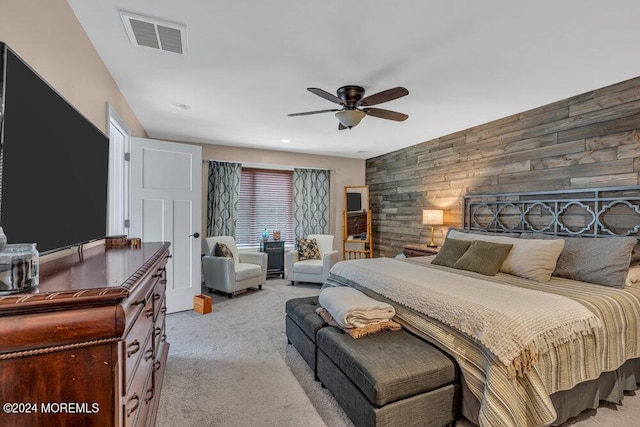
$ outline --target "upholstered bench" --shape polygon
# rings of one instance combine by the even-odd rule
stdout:
[[[286,316],[285,317],[285,327],[288,343],[293,345],[313,371],[317,380],[316,367],[316,333],[327,324],[322,319],[315,311],[319,307],[318,296],[292,299],[287,301],[285,305]]]
[[[355,340],[337,328],[328,326],[317,331],[317,375],[323,386],[327,387],[342,408],[357,427],[364,426],[436,426],[453,425],[458,415],[461,397],[459,377],[455,364],[449,357],[428,343],[405,331],[388,331]]]

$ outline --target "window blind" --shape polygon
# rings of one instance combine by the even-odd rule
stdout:
[[[242,168],[241,172],[238,217],[236,228],[236,242],[238,246],[258,245],[262,238],[262,231],[267,228],[269,235],[269,239],[273,239],[273,230],[280,230],[281,234],[280,240],[290,243],[294,241],[293,226],[293,171]]]

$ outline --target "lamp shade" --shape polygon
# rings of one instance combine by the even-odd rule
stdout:
[[[362,119],[366,114],[362,111],[358,110],[350,110],[346,110],[338,111],[335,115],[343,126],[350,128],[359,124]]]
[[[423,218],[422,223],[425,225],[443,225],[443,210],[423,210]]]

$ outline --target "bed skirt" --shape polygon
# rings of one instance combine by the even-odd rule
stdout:
[[[604,401],[619,404],[623,401],[625,391],[636,391],[640,382],[640,357],[628,361],[615,371],[602,373],[598,379],[588,381],[578,384],[571,389],[554,393],[550,397],[557,414],[557,419],[551,424],[555,426],[562,424],[569,419],[578,415],[585,410],[598,408],[600,401]],[[462,409],[462,414],[476,425],[478,424],[478,415],[480,408],[480,403],[467,388],[463,377],[462,382],[462,394],[463,398]]]

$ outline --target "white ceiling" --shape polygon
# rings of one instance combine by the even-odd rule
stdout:
[[[180,0],[67,0],[150,138],[360,158],[369,158],[640,75],[639,35],[640,0],[552,0],[517,2],[506,0],[323,0],[319,1],[299,0]],[[333,113],[288,118],[288,113],[335,108],[336,105],[305,90],[316,86],[334,94],[338,87],[349,84],[364,86],[367,95],[401,85],[411,91],[408,96],[376,106],[409,114],[405,123],[367,117],[354,129],[339,131]],[[118,10],[187,25],[188,54],[184,56],[133,46],[127,36]],[[188,104],[191,110],[179,109],[175,104]]]

